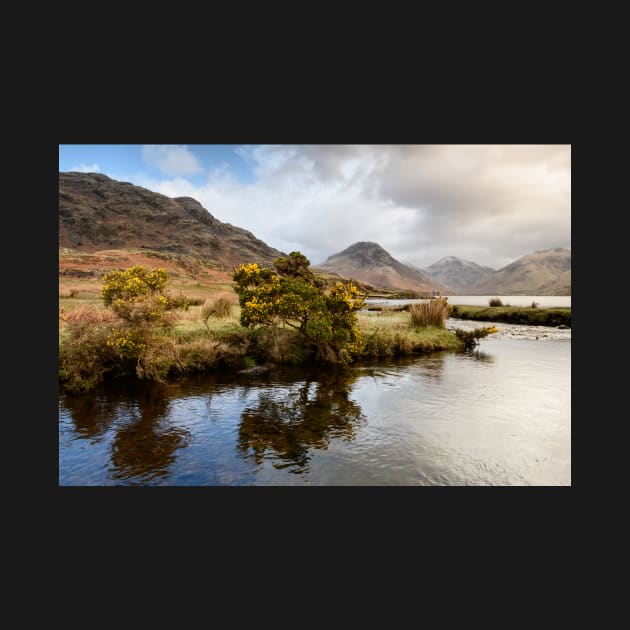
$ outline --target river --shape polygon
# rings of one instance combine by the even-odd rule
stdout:
[[[112,382],[85,396],[59,396],[59,485],[171,485],[175,486],[252,485],[571,485],[571,331],[561,331],[562,338],[506,334],[482,339],[477,351],[464,354],[438,353],[404,360],[358,364],[347,370],[276,368],[256,377],[218,372],[163,385],[148,383]]]

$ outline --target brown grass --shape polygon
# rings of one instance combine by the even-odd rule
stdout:
[[[412,327],[417,328],[429,326],[435,326],[441,328],[445,328],[445,322],[448,317],[448,309],[444,301],[436,299],[428,302],[412,304],[409,310],[411,317],[411,323]]]
[[[223,319],[231,317],[233,307],[237,300],[236,296],[233,292],[221,291],[212,296],[206,298],[200,310],[200,318],[209,332],[208,321],[209,317],[215,317],[219,319]]]
[[[80,323],[87,325],[99,325],[105,323],[118,321],[118,317],[110,310],[94,305],[81,305],[72,310],[67,310],[62,307],[59,311],[59,319],[69,325]]]

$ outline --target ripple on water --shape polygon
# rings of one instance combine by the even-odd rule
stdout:
[[[440,353],[408,360],[386,362],[335,372],[331,370],[279,370],[263,378],[245,380],[220,373],[165,389],[112,390],[103,395],[59,400],[59,484],[67,485],[571,485],[570,418],[570,341],[560,339],[536,340],[486,337],[475,351],[466,354]]]

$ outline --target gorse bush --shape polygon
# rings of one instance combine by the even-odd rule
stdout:
[[[111,323],[95,321],[89,310],[81,313],[73,313],[66,325],[66,334],[59,344],[59,372],[60,380],[66,390],[72,392],[81,392],[89,390],[102,381],[106,374],[117,369],[124,371],[126,365],[121,365],[120,356],[116,348],[112,347],[108,342],[116,326]]]
[[[465,350],[471,350],[478,344],[480,339],[487,336],[487,335],[499,332],[499,329],[493,326],[487,327],[477,328],[471,331],[465,331],[457,328],[455,331],[456,336],[464,343]]]
[[[499,307],[503,306],[503,305],[502,301],[498,298],[491,298],[489,301],[489,306],[494,307]]]
[[[160,380],[177,360],[173,355],[173,343],[159,332],[173,325],[174,311],[187,305],[183,298],[174,298],[164,292],[168,277],[168,271],[161,269],[150,270],[141,266],[135,266],[126,270],[109,272],[103,276],[102,298],[107,310],[92,307],[80,308],[68,313],[61,313],[60,318],[65,327],[59,348],[60,378],[62,384],[67,391],[84,391],[101,382],[107,373],[130,374],[135,373],[138,377]]]
[[[158,324],[164,326],[172,326],[173,318],[169,316],[169,312],[179,309],[188,307],[188,303],[184,297],[172,297],[164,292],[168,279],[168,272],[160,268],[151,270],[141,265],[137,265],[124,270],[117,270],[104,274],[103,279],[102,297],[105,306],[110,308],[122,319],[134,325],[145,324]]]
[[[416,328],[430,326],[445,328],[445,320],[449,317],[450,311],[448,303],[444,297],[438,299],[433,299],[427,302],[412,304],[409,309],[411,316],[411,325]]]
[[[362,348],[361,336],[357,326],[356,313],[362,308],[364,301],[355,285],[350,282],[338,282],[328,290],[309,268],[310,262],[301,252],[291,252],[288,258],[280,257],[274,261],[275,272],[254,263],[242,265],[234,269],[234,278],[241,308],[240,324],[245,327],[254,327],[258,326],[275,328],[287,326],[299,332],[305,342],[314,349],[316,358],[324,361],[347,364]]]

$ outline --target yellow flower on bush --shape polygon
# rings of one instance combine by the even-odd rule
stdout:
[[[141,336],[136,330],[112,330],[107,339],[106,344],[116,350],[122,355],[129,358],[136,358],[148,346]]]

